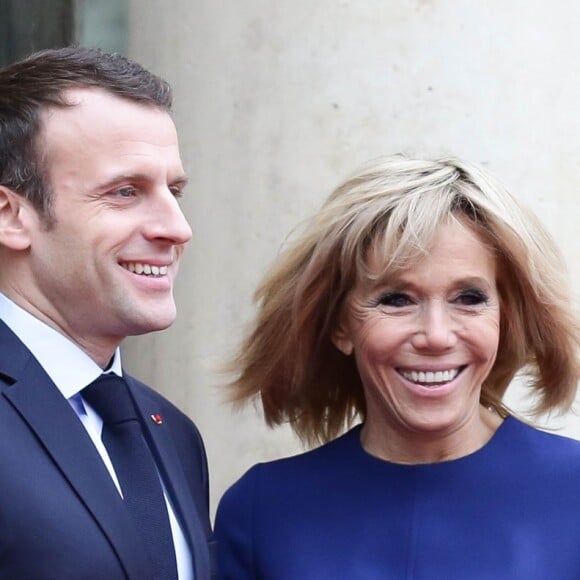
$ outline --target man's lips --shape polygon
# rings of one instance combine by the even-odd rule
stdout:
[[[159,277],[167,275],[168,269],[168,265],[156,265],[148,263],[142,262],[120,262],[120,265],[127,270],[135,274],[155,277]]]

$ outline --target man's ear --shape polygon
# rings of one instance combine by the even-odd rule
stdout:
[[[331,335],[331,340],[335,347],[340,351],[346,356],[350,356],[354,350],[354,346],[352,341],[350,337],[350,333],[343,320],[334,329]]]
[[[0,185],[0,244],[12,250],[25,250],[29,248],[31,243],[29,227],[30,225],[30,212],[34,211],[28,201],[7,187]]]

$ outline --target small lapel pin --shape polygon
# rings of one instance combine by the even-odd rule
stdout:
[[[159,414],[151,414],[150,416],[152,420],[156,425],[160,425],[163,424],[163,419],[161,415]]]

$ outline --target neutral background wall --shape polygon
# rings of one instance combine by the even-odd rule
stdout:
[[[580,71],[571,57],[580,53],[580,6],[576,1],[490,0],[484,3],[456,0],[426,1],[368,0],[131,0],[129,16],[129,54],[168,79],[175,88],[175,117],[180,132],[183,158],[192,182],[182,203],[195,233],[183,263],[177,290],[179,319],[171,329],[155,335],[128,340],[124,361],[133,371],[167,395],[195,420],[205,437],[211,468],[213,506],[226,487],[254,462],[295,452],[300,448],[287,430],[268,431],[263,427],[256,407],[237,413],[224,404],[219,375],[212,370],[226,357],[252,313],[251,296],[258,280],[290,229],[315,209],[334,186],[362,162],[382,154],[400,152],[428,155],[453,153],[486,166],[538,212],[563,247],[576,288],[580,285],[580,238],[577,234],[580,211]],[[564,425],[564,432],[580,438],[580,421],[572,415],[550,425]],[[517,386],[510,400],[521,410],[525,391]]]

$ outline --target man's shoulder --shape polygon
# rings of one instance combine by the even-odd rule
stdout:
[[[187,419],[187,416],[173,403],[167,398],[151,386],[150,386],[133,376],[125,373],[124,376],[128,384],[136,399],[142,404],[160,406],[165,412],[169,412]]]
[[[164,396],[150,386],[130,375],[124,374],[127,383],[139,407],[149,416],[159,416],[160,420],[166,422],[177,435],[191,437],[201,442],[201,436],[196,426],[190,417]]]
[[[20,375],[25,367],[33,358],[32,353],[9,327],[4,321],[0,319],[0,383],[7,381],[10,383],[12,379]]]

